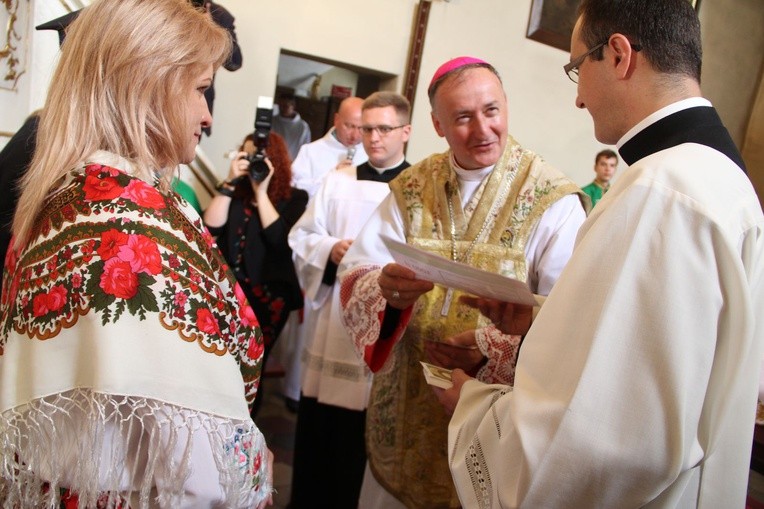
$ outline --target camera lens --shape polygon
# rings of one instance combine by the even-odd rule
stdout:
[[[248,159],[250,164],[249,171],[250,178],[255,182],[262,182],[268,175],[270,170],[265,160],[265,156],[261,152],[257,152],[248,157]]]

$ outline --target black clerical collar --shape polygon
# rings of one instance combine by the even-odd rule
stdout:
[[[388,169],[380,173],[367,162],[362,164],[357,167],[357,180],[365,180],[388,183],[402,171],[410,166],[410,165],[405,159],[401,164],[393,168]]]
[[[684,143],[695,143],[703,145],[723,153],[745,172],[745,165],[738,150],[714,108],[707,106],[697,106],[675,112],[651,124],[635,135],[620,147],[618,151],[624,161],[630,165],[641,159],[659,151],[671,148]]]

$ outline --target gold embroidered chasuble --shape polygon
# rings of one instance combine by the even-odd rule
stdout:
[[[532,152],[524,149],[510,136],[505,151],[491,173],[483,181],[466,207],[462,209],[457,176],[451,166],[449,152],[432,156],[408,169],[389,185],[402,212],[407,243],[448,258],[455,252],[456,259],[482,269],[525,280],[528,274],[524,250],[531,231],[548,207],[565,195],[581,191],[575,184]],[[447,463],[447,437],[448,419],[424,378],[419,361],[424,360],[424,340],[441,340],[463,331],[488,326],[489,322],[476,311],[458,303],[460,292],[455,291],[450,305],[444,305],[448,289],[437,286],[431,291],[419,298],[402,339],[395,345],[385,367],[375,375],[367,416],[366,437],[370,466],[380,484],[409,507],[445,508],[460,507]],[[456,235],[452,240],[452,225]]]

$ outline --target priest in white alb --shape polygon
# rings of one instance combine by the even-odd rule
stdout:
[[[583,0],[572,36],[571,60],[564,70],[578,86],[576,105],[590,111],[598,141],[616,145],[628,167],[581,227],[574,253],[527,334],[517,366],[514,387],[481,384],[454,370],[452,389],[436,391],[447,409],[455,408],[449,429],[449,463],[464,508],[592,508],[596,507],[707,508],[745,508],[755,412],[764,340],[764,216],[737,149],[713,107],[700,93],[701,45],[698,16],[687,0]],[[510,324],[511,306],[502,323]]]
[[[303,356],[301,391],[295,437],[291,504],[296,508],[311,507],[317,493],[331,487],[333,509],[356,509],[366,461],[364,434],[366,411],[371,385],[371,372],[357,353],[340,320],[339,285],[335,283],[338,264],[368,218],[389,192],[388,183],[409,165],[404,156],[404,147],[410,136],[410,102],[403,96],[392,91],[373,92],[362,104],[362,142],[370,160],[358,166],[345,166],[327,174],[305,213],[292,229],[289,239],[298,276],[306,294],[306,301],[311,307],[302,328],[306,338]]]

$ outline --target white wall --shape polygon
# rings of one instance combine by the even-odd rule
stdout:
[[[570,60],[568,53],[525,38],[532,0],[433,0],[413,116],[413,133],[407,156],[413,162],[446,147],[433,131],[425,89],[434,70],[448,58],[466,54],[483,58],[494,64],[502,75],[509,98],[511,134],[526,147],[535,150],[582,185],[591,181],[594,154],[603,147],[594,138],[589,114],[574,107],[576,86],[565,77],[561,67]],[[273,94],[281,48],[392,74],[399,77],[383,84],[385,89],[401,89],[417,0],[219,0],[236,16],[236,29],[244,56],[244,66],[237,72],[219,71],[217,76],[213,136],[202,140],[202,146],[223,177],[228,167],[223,155],[238,145],[243,136],[251,130],[257,96]],[[763,33],[756,29],[764,17],[764,3],[760,0],[705,0],[700,4],[705,56],[703,90],[716,105],[737,142],[739,131],[746,123],[756,78],[759,74]],[[30,31],[30,72],[21,79],[19,93],[0,92],[0,130],[15,131],[30,112],[42,105],[57,49],[56,33]],[[64,14],[60,0],[30,0],[34,19],[32,26]],[[719,17],[720,8],[728,14]]]
[[[236,72],[218,71],[215,84],[216,94],[212,137],[202,139],[202,146],[222,176],[227,172],[227,163],[223,155],[237,145],[246,133],[252,130],[257,95],[272,95],[276,82],[279,53],[281,48],[392,74],[402,74],[405,65],[415,0],[320,0],[219,0],[236,17],[236,31],[243,54],[243,67]]]
[[[4,50],[13,48],[9,54],[0,59],[0,75],[2,79],[0,91],[0,105],[2,113],[0,117],[0,131],[7,133],[13,133],[19,126],[17,119],[23,120],[26,116],[29,102],[29,86],[31,73],[29,68],[31,43],[27,35],[32,28],[32,7],[28,2],[12,3],[4,6],[0,5],[0,49]],[[0,140],[0,147],[6,143],[7,137],[3,136]],[[11,81],[10,75],[18,75],[18,79]]]
[[[445,142],[436,135],[432,127],[426,89],[434,70],[447,59],[466,54],[483,58],[496,66],[504,80],[510,103],[510,131],[523,145],[538,152],[582,185],[591,181],[594,154],[603,147],[593,137],[589,114],[574,107],[576,87],[563,73],[562,66],[570,60],[567,52],[524,38],[532,0],[433,0],[412,121],[413,133],[406,156],[413,162],[446,148]],[[398,75],[397,90],[402,87],[412,24],[417,4],[416,0],[365,0],[352,2],[348,0],[220,0],[236,18],[236,31],[242,48],[244,63],[241,69],[232,73],[222,70],[217,74],[213,136],[202,141],[202,146],[217,167],[219,175],[224,175],[228,164],[223,157],[251,129],[256,95],[271,95],[275,84],[279,51],[283,48]]]
[[[51,74],[55,65],[59,47],[57,31],[35,31],[35,26],[60,16],[67,12],[60,2],[34,0],[20,2],[20,8],[24,9],[25,23],[22,28],[26,34],[24,43],[26,47],[23,53],[25,60],[23,66],[25,73],[20,77],[16,91],[0,89],[0,131],[12,133],[19,129],[28,115],[43,106],[47,92]],[[0,140],[0,148],[4,146],[9,138],[2,136]]]

